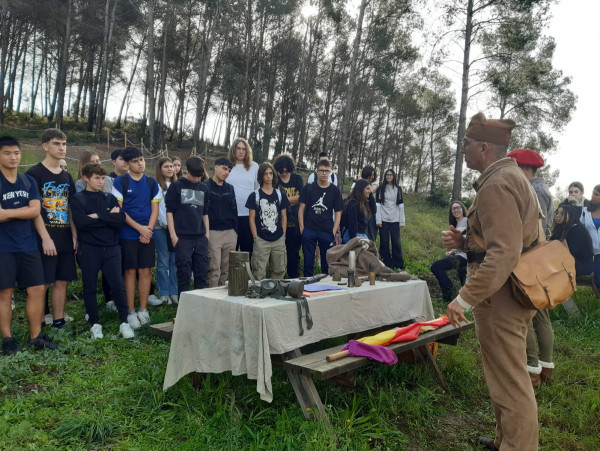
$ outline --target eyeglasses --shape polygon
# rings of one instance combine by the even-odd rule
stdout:
[[[323,169],[316,171],[322,174],[328,174],[332,172],[330,170],[326,170]]]

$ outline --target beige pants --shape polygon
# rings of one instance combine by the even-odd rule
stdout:
[[[272,242],[264,240],[257,236],[254,241],[253,251],[251,260],[253,273],[256,279],[260,280],[265,278],[267,265],[270,261],[271,279],[280,279],[284,278],[286,269],[287,262],[285,240],[285,235],[283,235],[277,240]]]
[[[208,277],[209,287],[223,286],[228,278],[229,266],[229,252],[235,250],[237,239],[237,233],[232,229],[222,231],[218,230],[210,230],[210,239],[208,244],[210,259]]]
[[[475,324],[481,351],[486,381],[492,402],[497,424],[495,444],[500,450],[534,451],[538,449],[538,433],[537,406],[533,389],[527,369],[526,360],[526,340],[528,325],[536,311],[522,308],[512,297],[509,281],[501,289],[490,298],[485,300],[474,308]]]

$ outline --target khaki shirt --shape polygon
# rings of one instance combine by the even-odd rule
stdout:
[[[467,251],[487,252],[482,264],[470,263],[468,267],[469,274],[468,280],[459,293],[461,298],[469,304],[474,306],[493,295],[506,283],[518,261],[523,248],[530,246],[538,236],[539,209],[533,188],[513,158],[504,158],[495,162],[485,169],[474,185],[477,194],[473,204],[468,212],[468,226],[465,247]],[[475,234],[482,239],[485,248],[478,247],[471,234]]]

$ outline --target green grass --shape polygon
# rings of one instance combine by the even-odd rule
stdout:
[[[0,449],[194,449],[355,450],[359,449],[460,450],[474,449],[473,440],[479,435],[493,435],[494,419],[484,380],[477,342],[473,332],[466,333],[457,346],[439,346],[438,362],[449,384],[448,392],[437,385],[431,372],[420,366],[401,362],[392,367],[374,365],[359,372],[357,386],[353,389],[338,386],[326,381],[316,383],[333,427],[305,420],[283,368],[275,367],[273,378],[274,401],[270,404],[260,400],[253,381],[227,373],[207,376],[201,389],[193,388],[190,378],[184,378],[165,393],[162,389],[170,343],[150,335],[143,328],[131,342],[117,338],[118,314],[104,311],[100,302],[105,338],[99,341],[90,340],[82,304],[73,297],[81,297],[81,282],[70,285],[67,312],[77,319],[62,332],[51,332],[60,345],[59,352],[28,352],[12,357],[0,357]],[[556,336],[554,385],[541,387],[536,393],[539,409],[541,450],[600,450],[600,302],[586,286],[576,293],[575,299],[582,313],[580,318],[569,318],[561,306],[551,312]],[[444,254],[439,232],[446,228],[447,210],[430,207],[423,201],[406,196],[407,225],[401,232],[408,270],[428,280],[436,314],[446,312],[436,284],[428,273],[430,264]],[[13,333],[22,344],[27,334],[23,297],[20,292],[13,320]],[[162,306],[151,310],[152,322],[163,322],[175,316],[175,306]]]

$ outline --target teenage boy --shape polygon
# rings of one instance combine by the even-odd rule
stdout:
[[[121,271],[121,253],[118,230],[125,225],[126,217],[120,206],[114,194],[103,192],[103,188],[106,171],[99,163],[88,163],[82,167],[82,178],[85,183],[86,189],[76,194],[72,203],[73,220],[78,231],[78,259],[82,275],[84,304],[91,328],[91,334],[94,339],[103,338],[102,327],[99,322],[96,292],[98,274],[100,269],[111,290],[118,310],[120,321],[120,334],[125,338],[133,338],[134,334],[128,322],[128,310],[126,294]]]
[[[41,320],[44,310],[44,276],[41,258],[37,245],[33,220],[40,215],[40,197],[35,180],[30,176],[18,174],[17,170],[21,159],[20,143],[15,139],[4,135],[0,140],[0,241],[2,245],[0,252],[0,332],[3,338],[2,347],[5,354],[15,354],[22,351],[16,340],[12,337],[11,330],[12,315],[11,300],[16,282],[20,288],[25,288],[27,293],[26,310],[30,329],[31,345],[36,349],[56,349],[58,346],[41,333]]]
[[[202,159],[195,157],[191,157],[186,162],[188,173],[182,178],[171,183],[165,197],[165,202],[167,213],[167,224],[172,243],[175,248],[179,296],[184,291],[189,291],[192,272],[196,289],[207,287],[208,258],[208,242],[210,238],[210,232],[208,212],[210,208],[210,200],[206,186],[200,179],[205,173]]]
[[[338,185],[338,179],[335,173],[331,170],[328,178],[331,183],[336,186]],[[318,171],[316,170],[310,174],[307,183],[313,183],[318,180]],[[331,164],[328,154],[325,152],[321,152],[319,155],[319,159],[317,163],[317,168],[321,161],[328,160]]]
[[[265,278],[267,264],[270,260],[271,279],[284,279],[286,268],[286,257],[285,236],[287,224],[287,214],[286,209],[290,206],[286,194],[274,187],[278,181],[273,164],[266,162],[259,165],[257,178],[260,188],[253,193],[249,195],[245,206],[249,209],[249,223],[254,242],[252,257],[252,268],[254,276],[260,280]]]
[[[113,185],[113,194],[118,200],[126,216],[126,224],[120,229],[119,234],[129,314],[127,320],[132,329],[137,329],[142,325],[151,322],[147,309],[151,283],[151,268],[155,266],[155,244],[153,238],[153,230],[158,218],[159,204],[162,198],[162,193],[157,182],[154,178],[146,176],[144,172],[146,167],[141,150],[135,147],[126,147],[121,154],[124,161],[128,163],[129,172],[115,179]],[[139,309],[136,315],[135,306],[136,274],[138,278]]]
[[[77,244],[77,237],[75,228],[70,218],[70,203],[76,192],[75,184],[70,174],[60,167],[60,161],[65,158],[67,137],[63,132],[57,129],[48,129],[42,133],[42,146],[46,156],[42,162],[30,168],[26,173],[35,179],[42,201],[41,215],[33,220],[38,236],[38,247],[41,253],[46,290],[53,284],[51,299],[53,321],[51,326],[59,329],[64,327],[65,321],[64,309],[66,298],[67,283],[77,279],[75,260],[75,252]]]
[[[339,228],[343,206],[343,200],[339,189],[329,181],[331,170],[330,162],[324,159],[319,162],[317,171],[318,175],[318,182],[305,185],[300,194],[300,205],[298,215],[300,230],[302,237],[302,247],[304,258],[304,276],[309,277],[314,275],[314,264],[315,250],[317,242],[323,253],[333,245],[334,237]],[[321,268],[323,274],[328,274],[328,265],[325,257],[322,253]]]
[[[290,205],[287,210],[287,217],[286,240],[285,239],[287,262],[287,274],[289,278],[298,278],[300,274],[299,270],[301,239],[298,223],[299,195],[304,185],[304,182],[301,176],[295,172],[295,163],[291,155],[287,154],[280,154],[274,160],[273,165],[278,174],[279,184],[276,186],[285,192]]]
[[[128,163],[123,159],[122,155],[123,149],[115,149],[111,154],[111,160],[113,167],[113,171],[108,174],[108,177],[114,179],[127,173],[129,169]]]
[[[214,176],[205,182],[209,194],[210,204],[208,211],[211,238],[208,244],[210,257],[208,276],[209,287],[223,286],[228,278],[229,260],[229,252],[235,250],[237,239],[237,228],[238,214],[234,188],[226,180],[233,166],[230,160],[224,157],[220,157],[215,161]]]

